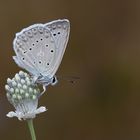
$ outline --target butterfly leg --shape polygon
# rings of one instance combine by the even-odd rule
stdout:
[[[43,91],[42,91],[40,96],[44,94],[46,91],[46,87],[47,86],[43,85]]]
[[[37,76],[33,76],[33,83],[37,83],[36,82],[38,78]]]

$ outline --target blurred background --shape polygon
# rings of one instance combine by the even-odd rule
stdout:
[[[48,111],[37,116],[34,122],[37,138],[39,140],[136,140],[140,139],[140,1],[134,0],[76,0],[10,0],[1,0],[0,3],[0,84],[0,139],[6,140],[10,139],[19,140],[30,140],[30,134],[29,134],[26,122],[21,122],[17,120],[17,118],[10,119],[5,116],[8,112],[14,109],[7,100],[5,96],[6,92],[4,88],[6,81],[8,77],[12,78],[20,69],[11,58],[14,54],[12,43],[16,32],[19,32],[23,28],[35,23],[45,23],[57,19],[68,18],[71,23],[71,30],[69,42],[59,70],[57,71],[57,75],[62,76],[77,76],[81,78],[72,84],[62,78],[56,86],[47,88],[47,95],[43,95],[39,103],[40,105],[47,106]]]

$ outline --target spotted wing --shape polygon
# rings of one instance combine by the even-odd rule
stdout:
[[[47,27],[50,31],[54,39],[55,44],[55,48],[54,52],[55,54],[53,58],[53,62],[49,68],[48,70],[47,68],[45,72],[44,70],[44,75],[48,75],[48,74],[52,76],[55,74],[60,64],[64,54],[68,40],[69,36],[70,28],[70,24],[68,20],[66,19],[62,19],[64,20],[57,20],[50,22],[46,24],[45,23],[45,27]]]
[[[13,43],[14,50],[16,54],[17,55],[13,57],[16,63],[21,67],[28,71],[33,75],[37,77],[45,71],[48,71],[52,66],[54,63],[54,57],[56,57],[54,50],[56,50],[54,39],[49,29],[47,28],[42,24],[36,24],[22,30],[21,32],[17,33]]]

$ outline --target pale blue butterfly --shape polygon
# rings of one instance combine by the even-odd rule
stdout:
[[[34,82],[42,84],[44,89],[43,93],[45,92],[46,88],[49,84],[53,85],[58,82],[57,81],[55,74],[60,64],[64,54],[67,44],[69,37],[70,29],[70,25],[69,20],[65,19],[61,19],[63,20],[57,20],[44,24],[35,24],[23,29],[21,32],[17,33],[15,38],[13,42],[13,47],[16,54],[16,56],[13,56],[13,58],[17,64],[17,65],[26,70],[33,76]]]

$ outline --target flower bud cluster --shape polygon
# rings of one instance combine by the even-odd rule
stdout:
[[[8,117],[18,117],[19,120],[24,119],[24,120],[28,119],[35,118],[36,114],[42,113],[42,112],[46,111],[46,108],[44,107],[40,107],[37,109],[38,104],[38,100],[41,94],[40,95],[40,91],[37,85],[37,84],[34,83],[32,77],[28,74],[22,71],[18,72],[20,73],[15,74],[14,78],[10,79],[9,77],[7,80],[7,84],[5,86],[6,92],[7,90],[7,98],[10,103],[15,107],[16,111],[14,112],[12,111],[7,114]]]
[[[5,88],[7,92],[7,97],[11,104],[15,105],[22,101],[23,100],[27,99],[34,100],[38,98],[40,93],[40,91],[36,84],[35,85],[32,81],[32,78],[26,73],[22,71],[21,71],[18,73],[14,75],[16,76],[12,79],[8,78],[7,81],[7,85],[5,85]]]

